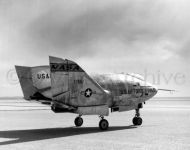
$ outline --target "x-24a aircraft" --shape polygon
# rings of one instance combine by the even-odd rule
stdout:
[[[15,66],[16,70],[25,99],[28,100],[42,100],[50,103],[52,111],[57,112],[69,112],[78,114],[74,121],[76,126],[81,126],[83,123],[82,115],[97,115],[100,117],[99,128],[102,130],[107,130],[109,126],[108,121],[103,117],[109,115],[109,108],[113,112],[120,112],[132,110],[135,110],[135,116],[132,121],[134,125],[142,125],[142,119],[140,115],[139,109],[143,107],[143,103],[153,97],[157,93],[158,89],[154,86],[144,80],[141,76],[134,74],[97,74],[90,77],[78,64],[73,61],[50,56],[49,59],[49,66],[26,67],[22,66]]]

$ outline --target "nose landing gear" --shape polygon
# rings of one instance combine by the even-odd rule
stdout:
[[[140,108],[136,109],[136,113],[135,116],[132,121],[134,125],[141,125],[142,123],[142,118],[140,116],[139,109]]]

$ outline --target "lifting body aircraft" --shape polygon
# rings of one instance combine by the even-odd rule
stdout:
[[[143,103],[148,100],[155,96],[158,90],[156,87],[145,81],[143,77],[137,74],[97,74],[90,76],[76,63],[74,61],[50,56],[49,59],[49,66],[23,67],[25,66],[15,66],[16,70],[25,99],[28,100],[42,100],[50,103],[52,111],[61,113],[68,112],[75,113],[79,115],[74,119],[75,126],[82,126],[83,122],[82,115],[97,115],[100,117],[99,128],[102,130],[107,130],[109,126],[108,121],[104,117],[109,115],[110,109],[112,113],[113,112],[121,112],[126,111],[135,110],[135,116],[132,121],[134,125],[141,125],[142,121],[139,110],[143,107]]]

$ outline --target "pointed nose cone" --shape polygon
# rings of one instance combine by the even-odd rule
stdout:
[[[157,87],[152,85],[153,93],[155,96],[157,94],[158,90],[158,88]]]
[[[151,97],[155,96],[157,94],[158,90],[159,89],[155,86],[149,83],[147,83],[147,88],[149,89]]]

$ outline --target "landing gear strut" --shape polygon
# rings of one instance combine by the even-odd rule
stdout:
[[[132,121],[134,125],[141,125],[142,123],[142,118],[140,116],[139,109],[140,108],[136,109],[136,113],[135,116]]]
[[[83,122],[83,118],[82,120],[81,115],[79,115],[79,116],[75,118],[74,122],[77,127],[78,127],[82,126]]]
[[[107,120],[103,118],[105,117],[101,116],[100,117],[101,119],[99,123],[99,128],[102,130],[107,130],[109,128],[109,124]]]

